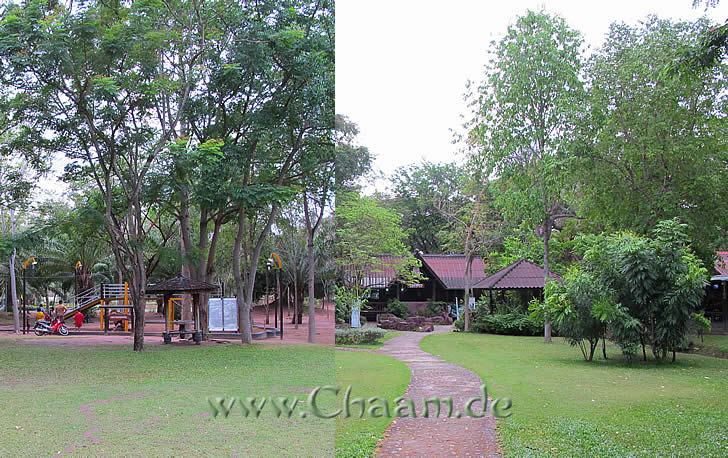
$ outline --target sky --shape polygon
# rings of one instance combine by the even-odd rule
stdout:
[[[398,167],[426,159],[433,162],[450,162],[458,158],[458,146],[452,143],[452,130],[460,127],[466,108],[463,96],[467,80],[480,82],[488,56],[487,51],[491,41],[500,39],[510,24],[528,9],[541,9],[561,15],[569,25],[583,33],[587,53],[601,44],[610,24],[616,21],[637,24],[650,13],[665,18],[693,20],[705,15],[720,24],[728,17],[728,0],[721,2],[717,8],[706,11],[704,7],[692,8],[692,0],[516,1],[449,0],[445,2],[426,0],[336,0],[336,112],[347,116],[360,127],[360,135],[357,142],[368,147],[376,155],[375,168],[385,174]],[[379,178],[370,190],[384,191],[386,181]]]
[[[692,0],[683,0],[519,1],[449,0],[445,2],[429,0],[336,0],[336,110],[358,124],[361,132],[357,143],[367,146],[376,156],[375,169],[387,173],[401,166],[418,162],[423,158],[435,162],[447,162],[457,159],[458,147],[452,143],[452,129],[457,130],[462,123],[461,115],[467,112],[463,98],[466,80],[481,81],[489,43],[500,38],[511,23],[528,9],[542,9],[563,16],[571,26],[583,34],[588,51],[600,45],[610,23],[620,20],[634,25],[649,14],[676,19],[695,19],[705,14],[717,23],[728,19],[728,0],[707,11],[702,7],[692,9]],[[57,179],[68,161],[56,156],[52,172],[40,181],[36,198],[58,197],[68,188]],[[387,181],[380,177],[370,189],[384,190]]]

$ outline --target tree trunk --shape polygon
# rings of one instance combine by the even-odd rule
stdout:
[[[307,232],[307,247],[308,269],[308,314],[309,318],[308,329],[308,343],[315,343],[316,328],[315,309],[315,279],[316,261],[314,247],[314,242],[317,229],[323,217],[328,190],[325,186],[321,195],[320,206],[320,210],[316,215],[316,220],[312,221],[308,195],[304,190],[303,197],[304,214]]]
[[[133,325],[133,332],[134,336],[133,349],[135,351],[142,351],[144,344],[144,327],[145,315],[144,317],[146,296],[144,288],[140,289],[136,279],[132,278],[131,287],[131,293],[132,297],[134,314]]]
[[[9,261],[10,287],[13,316],[13,326],[15,334],[20,332],[20,319],[17,294],[17,287],[15,266],[17,250],[14,246]],[[9,209],[10,221],[10,233],[14,244],[15,232],[15,210],[11,208]]]
[[[465,332],[469,332],[471,327],[471,313],[469,303],[471,295],[472,281],[472,269],[473,255],[470,249],[468,248],[465,253],[466,257],[465,280],[464,309],[464,324],[463,328]]]
[[[314,249],[313,232],[309,231],[307,247],[309,265],[308,266],[308,315],[309,319],[308,324],[308,343],[315,343],[316,330],[315,317],[315,258]]]
[[[180,191],[180,210],[178,216],[180,227],[180,245],[182,258],[181,275],[188,278],[194,278],[192,272],[194,268],[192,264],[192,243],[190,233],[190,221],[189,198],[186,186],[182,185]],[[190,295],[184,294],[181,304],[181,316],[182,320],[193,320],[193,314],[192,310],[193,306]]]
[[[299,323],[298,319],[299,315],[298,310],[299,310],[298,295],[298,282],[297,273],[298,272],[294,271],[294,279],[293,283],[294,293],[294,310],[293,319],[294,329],[298,329],[298,325]]]
[[[548,282],[550,277],[549,272],[549,247],[551,231],[551,222],[549,217],[543,227],[544,231],[543,235],[544,245],[544,260],[543,264],[544,270],[544,285]],[[552,325],[549,317],[545,317],[544,328],[544,342],[549,343],[552,341]],[[545,289],[544,291],[544,301],[545,299]]]
[[[241,209],[239,212],[238,229],[234,243],[232,255],[233,273],[236,289],[236,302],[238,309],[238,325],[241,336],[242,343],[252,343],[252,328],[250,318],[250,309],[249,305],[245,299],[245,289],[242,276],[241,265],[242,261],[241,250],[242,241],[245,234],[245,213]]]
[[[252,342],[252,325],[251,314],[257,270],[262,249],[278,210],[278,206],[273,204],[267,217],[266,223],[257,234],[253,231],[246,230],[247,224],[245,209],[239,209],[238,229],[233,250],[233,264],[237,295],[239,322],[242,326],[241,332],[243,344]],[[252,236],[248,241],[248,249],[246,263],[247,271],[244,276],[241,271],[241,245],[246,234]]]

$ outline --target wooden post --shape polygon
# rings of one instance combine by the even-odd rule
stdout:
[[[728,331],[728,292],[727,290],[728,286],[728,282],[724,281],[722,283],[723,288],[723,292],[722,297],[723,298],[722,305],[722,319],[724,330]]]
[[[166,317],[165,330],[169,332],[173,330],[174,312],[174,303],[173,298],[170,294],[166,299],[167,308],[166,311]]]
[[[109,324],[109,314],[110,310],[106,309],[100,308],[100,310],[104,310],[103,330],[105,334],[106,333],[108,332]],[[103,299],[100,302],[100,306],[103,307],[107,304],[106,303]]]

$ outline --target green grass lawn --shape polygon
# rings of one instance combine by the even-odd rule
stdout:
[[[597,358],[593,363],[584,362],[578,349],[570,347],[561,339],[555,339],[552,344],[544,344],[540,337],[520,337],[453,333],[426,337],[421,344],[424,350],[474,371],[487,383],[492,397],[512,397],[512,417],[498,422],[498,431],[505,453],[510,456],[728,456],[728,360],[695,355],[679,354],[676,364],[661,364],[636,362],[629,364],[620,357],[617,349],[612,348],[607,362]]]
[[[390,403],[397,397],[402,395],[409,383],[410,375],[409,368],[403,363],[388,356],[365,352],[343,351],[337,351],[335,356],[337,385],[343,389],[350,385],[352,386],[352,398],[359,397],[366,399],[373,396],[377,396],[388,399]],[[372,456],[377,443],[392,419],[388,418],[360,418],[336,418],[336,457],[367,457]]]
[[[134,353],[127,347],[90,347],[68,348],[15,344],[10,340],[0,339],[0,428],[3,432],[0,442],[0,456],[50,456],[60,452],[73,456],[329,456],[333,454],[334,421],[309,418],[275,418],[271,409],[265,409],[260,419],[244,418],[240,410],[233,409],[227,418],[211,418],[207,396],[298,396],[304,400],[313,387],[335,383],[334,349],[314,346],[294,346],[278,347],[257,345],[150,346],[142,354]],[[333,409],[335,399],[330,397],[321,403],[324,408]]]

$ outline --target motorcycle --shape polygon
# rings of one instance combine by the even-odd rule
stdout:
[[[34,331],[37,336],[49,335],[54,334],[58,334],[62,336],[67,336],[69,333],[68,329],[64,323],[59,319],[55,318],[52,322],[42,321],[37,321],[34,327]]]

